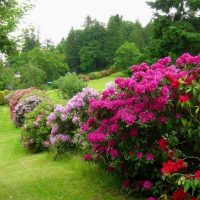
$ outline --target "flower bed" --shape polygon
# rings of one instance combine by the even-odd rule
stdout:
[[[113,87],[110,87],[103,92],[100,99],[92,99],[90,103],[87,122],[82,125],[82,132],[86,134],[89,146],[83,159],[98,162],[110,172],[116,173],[122,180],[122,186],[128,193],[134,193],[152,200],[157,198],[166,199],[172,198],[175,200],[182,199],[195,199],[199,194],[200,190],[199,171],[200,157],[199,153],[200,139],[200,87],[199,83],[200,65],[200,56],[192,56],[188,54],[184,54],[177,60],[175,65],[171,65],[171,59],[167,57],[150,66],[144,63],[138,66],[131,66],[132,77],[127,79],[117,78]]]

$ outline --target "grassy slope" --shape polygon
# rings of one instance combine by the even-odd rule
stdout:
[[[51,157],[48,153],[44,153],[31,155],[24,150],[19,141],[20,129],[16,129],[11,122],[9,118],[9,111],[7,106],[0,106],[0,181],[0,200],[6,200],[10,199],[19,200],[121,200],[125,198],[117,192],[119,188],[116,180],[102,171],[96,166],[88,165],[90,164],[84,162],[80,156],[74,155],[69,156],[57,161],[53,161]]]
[[[119,72],[115,73],[109,76],[107,76],[97,80],[92,80],[88,82],[88,86],[95,89],[99,91],[101,91],[105,88],[106,84],[107,83],[111,81],[113,81],[118,77],[126,77],[126,75],[122,72]]]

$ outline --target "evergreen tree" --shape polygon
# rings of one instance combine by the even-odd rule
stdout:
[[[79,53],[81,48],[81,44],[83,40],[81,39],[82,33],[82,31],[80,30],[73,30],[73,28],[72,28],[67,38],[66,43],[66,56],[67,62],[69,66],[71,71],[76,72],[77,72],[78,68],[80,65],[80,60]]]
[[[22,52],[26,52],[31,50],[35,48],[35,47],[39,47],[40,46],[39,37],[39,32],[36,32],[35,28],[33,27],[32,27],[25,29],[23,32],[23,40],[24,40],[22,48]]]
[[[113,64],[113,60],[115,55],[115,51],[124,43],[125,38],[123,34],[123,25],[122,16],[117,15],[115,16],[110,17],[107,27],[106,42],[105,48],[106,56],[108,64]]]
[[[148,52],[150,58],[157,58],[169,55],[176,57],[180,55],[185,52],[189,52],[192,54],[198,54],[200,50],[200,1],[198,0],[169,0],[167,1],[157,0],[153,2],[147,2],[151,7],[156,10],[154,24],[154,33],[152,41],[147,49],[147,54]],[[160,14],[162,11],[162,15]]]
[[[145,44],[145,35],[144,30],[140,22],[139,21],[135,21],[137,22],[134,25],[133,30],[130,34],[129,39],[129,41],[135,43],[136,47],[141,50],[144,48]]]

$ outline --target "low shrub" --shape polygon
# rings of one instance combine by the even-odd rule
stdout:
[[[54,156],[56,157],[61,155],[67,151],[67,150],[75,147],[76,142],[74,137],[75,135],[78,131],[81,124],[87,120],[87,111],[89,103],[90,100],[94,98],[98,98],[99,96],[98,92],[90,88],[84,88],[81,93],[76,94],[73,98],[69,100],[65,107],[60,105],[55,108],[54,112],[49,115],[48,118],[47,123],[51,128],[50,142],[54,152]]]
[[[95,79],[99,79],[110,75],[118,71],[118,68],[116,67],[111,67],[105,70],[103,70],[99,72],[92,72],[88,74],[89,79],[94,80]]]
[[[2,105],[6,103],[6,102],[5,98],[8,93],[9,95],[9,91],[7,90],[2,90],[4,91],[0,91],[0,105]]]
[[[23,128],[25,129],[25,133],[23,133],[21,138],[23,144],[29,151],[34,152],[39,152],[45,150],[49,148],[49,137],[51,130],[51,128],[46,124],[47,122],[47,117],[54,111],[55,105],[56,104],[49,100],[45,100],[37,106],[30,112],[26,114],[25,115],[25,120]]]
[[[25,114],[28,113],[34,109],[38,104],[42,102],[43,99],[41,97],[33,96],[28,96],[28,97],[24,99],[24,100],[20,102],[16,105],[14,110],[13,113],[13,120],[16,126],[17,127],[21,127],[24,123],[25,118]]]
[[[54,87],[57,87],[59,90],[63,98],[68,99],[72,98],[76,93],[80,92],[83,88],[87,87],[87,83],[86,83],[82,80],[78,78],[78,76],[74,73],[67,73],[65,76],[61,77],[56,81],[54,83]]]
[[[92,80],[101,78],[99,72],[92,72],[88,74],[89,78]]]
[[[88,82],[90,79],[88,75],[83,74],[79,74],[78,77],[80,79],[86,82]]]
[[[85,160],[89,160],[100,163],[104,168],[120,177],[122,181],[122,188],[129,193],[134,193],[138,195],[138,199],[142,197],[149,199],[196,199],[200,197],[200,159],[199,152],[200,130],[200,56],[193,56],[185,54],[176,60],[176,65],[170,65],[171,59],[167,57],[150,66],[145,63],[131,67],[132,77],[127,79],[117,78],[114,84],[110,84],[108,88],[103,92],[100,99],[92,99],[89,106],[87,122],[82,125],[81,131],[87,139],[85,147],[86,151]]]
[[[9,94],[9,91],[7,90],[5,90],[3,91],[5,96]]]
[[[0,91],[0,105],[3,105],[5,103],[4,99],[5,95],[3,91]]]

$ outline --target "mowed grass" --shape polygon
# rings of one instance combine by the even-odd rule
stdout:
[[[119,183],[113,176],[109,175],[95,165],[88,164],[82,160],[82,156],[76,154],[67,156],[62,159],[54,161],[49,153],[31,154],[26,151],[21,145],[19,139],[21,130],[15,128],[9,117],[9,108],[6,106],[0,106],[0,182],[0,200],[11,200],[9,199],[18,200],[122,200],[127,198],[119,193]]]
[[[98,91],[103,91],[101,90],[105,89],[107,83],[111,81],[113,81],[118,77],[122,77],[126,78],[127,76],[128,75],[124,72],[118,72],[116,73],[115,73],[109,76],[104,77],[100,79],[95,80],[91,80],[88,82],[88,86],[97,90]]]

